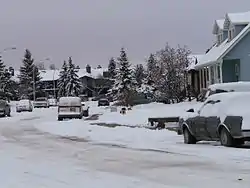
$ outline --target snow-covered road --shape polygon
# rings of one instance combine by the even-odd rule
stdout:
[[[166,150],[160,150],[154,151],[146,149],[142,150],[134,148],[125,148],[119,147],[113,143],[105,144],[90,142],[84,139],[73,140],[63,136],[44,133],[36,128],[36,125],[45,122],[56,122],[56,109],[49,109],[37,109],[33,112],[20,114],[13,113],[13,117],[0,119],[0,177],[1,187],[6,188],[27,188],[31,187],[44,188],[53,188],[57,187],[64,188],[76,188],[81,187],[96,188],[111,187],[128,188],[132,187],[141,188],[153,187],[178,188],[212,188],[224,186],[228,188],[242,187],[240,188],[249,187],[250,183],[250,161],[247,155],[242,156],[242,161],[240,155],[230,156],[224,160],[221,155],[217,155],[219,148],[210,145],[195,147],[176,143],[172,148],[176,147],[176,152],[170,153]],[[223,150],[230,155],[234,149],[231,148],[220,148]],[[249,154],[248,149],[237,149],[239,152]],[[209,156],[203,153],[206,149],[211,152]],[[182,146],[186,148],[184,152],[180,149]]]

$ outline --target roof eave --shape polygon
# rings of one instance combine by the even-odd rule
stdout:
[[[195,66],[194,67],[195,70],[203,68],[211,65],[216,64],[217,60],[217,59],[213,61],[209,61],[200,65],[198,64]]]

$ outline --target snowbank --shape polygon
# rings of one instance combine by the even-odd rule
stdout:
[[[146,126],[148,122],[148,118],[151,117],[164,117],[177,116],[181,116],[187,112],[185,111],[191,108],[192,108],[196,109],[200,107],[202,103],[192,102],[183,102],[185,103],[173,104],[170,105],[158,103],[153,103],[142,105],[135,106],[131,111],[127,111],[126,115],[123,115],[119,113],[119,108],[117,112],[106,112],[101,116],[99,118],[98,123],[102,123],[117,124],[125,125],[133,127],[137,126],[142,127]]]
[[[81,140],[85,140],[91,143],[98,144],[102,144],[115,145],[129,148],[133,149],[146,150],[150,150],[162,152],[173,153],[179,154],[184,156],[189,155],[198,156],[212,159],[217,161],[217,163],[222,163],[231,161],[230,163],[236,158],[248,158],[249,154],[249,150],[237,148],[229,148],[221,146],[218,142],[201,142],[195,145],[187,145],[183,143],[183,136],[178,135],[174,132],[166,130],[151,130],[143,128],[139,128],[119,127],[111,128],[92,125],[89,122],[91,121],[73,120],[61,122],[55,121],[41,122],[36,124],[35,126],[38,130],[55,135],[59,136],[72,138]],[[217,160],[222,159],[224,160]]]

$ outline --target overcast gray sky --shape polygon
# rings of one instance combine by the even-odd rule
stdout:
[[[128,53],[129,59],[135,63],[143,62],[145,57],[163,47],[167,41],[172,45],[180,44],[189,46],[193,53],[202,53],[213,43],[212,27],[215,19],[222,18],[226,12],[241,12],[250,10],[250,0],[211,0],[207,1],[203,0],[1,0],[0,21],[0,51],[7,47],[16,46],[18,50],[5,52],[3,55],[6,64],[19,68],[25,47],[30,49],[37,61],[49,57],[59,68],[63,60],[70,56],[72,56],[75,63],[83,67],[87,64],[94,66],[100,64],[106,67],[111,56],[118,56],[121,47],[125,47]]]

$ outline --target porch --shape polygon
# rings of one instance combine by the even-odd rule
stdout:
[[[218,83],[222,83],[235,82],[240,81],[240,59],[232,59],[228,60],[223,60],[196,70],[196,74],[194,74],[194,86],[196,90],[200,92],[202,89],[206,89],[209,85]]]

